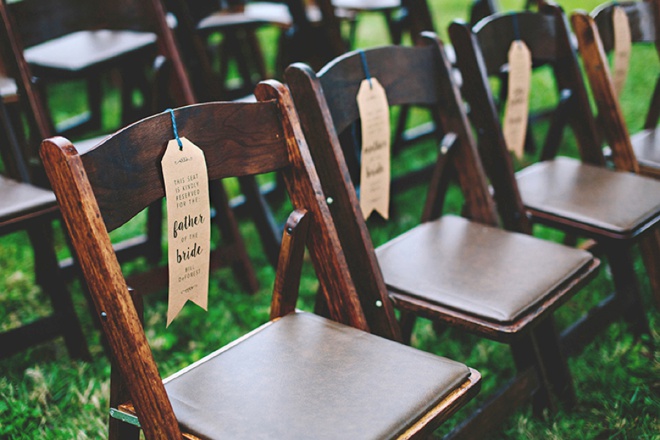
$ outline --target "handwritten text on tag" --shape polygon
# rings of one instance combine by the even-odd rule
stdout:
[[[360,188],[360,207],[366,220],[374,209],[384,218],[388,219],[389,213],[390,178],[390,124],[389,107],[385,91],[376,78],[363,80],[358,91],[357,100],[361,120],[362,144]]]
[[[169,326],[189,299],[206,310],[207,306],[210,254],[210,208],[207,169],[203,151],[185,138],[181,138],[183,146],[180,150],[176,140],[169,141],[166,151],[161,161],[167,202],[169,288],[167,324]]]

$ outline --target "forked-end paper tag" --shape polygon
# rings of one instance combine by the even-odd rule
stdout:
[[[530,51],[524,42],[520,40],[514,40],[511,45],[508,54],[509,71],[508,86],[508,93],[503,126],[504,136],[508,149],[513,152],[519,159],[523,158],[525,138],[527,129],[532,60]]]
[[[182,150],[176,140],[170,140],[161,162],[165,186],[167,205],[169,288],[167,323],[168,327],[189,299],[207,311],[210,255],[210,207],[207,169],[203,151],[187,139],[182,137]]]
[[[632,42],[631,33],[628,18],[623,8],[618,6],[613,8],[612,19],[613,20],[614,44],[613,79],[614,89],[617,96],[620,96],[624,86],[628,72]]]
[[[365,221],[373,211],[378,212],[383,218],[388,219],[389,213],[390,181],[390,122],[389,107],[385,91],[376,78],[362,80],[357,97],[357,102],[361,121],[362,143],[360,189],[360,207]]]

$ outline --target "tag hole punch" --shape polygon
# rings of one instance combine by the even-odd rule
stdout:
[[[173,109],[170,108],[170,109],[165,110],[170,113],[172,125],[173,133],[179,147],[179,150],[182,151],[183,147],[183,145],[181,140],[179,136],[176,122]]]

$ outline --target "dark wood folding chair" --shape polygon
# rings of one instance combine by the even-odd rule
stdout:
[[[635,172],[660,180],[660,143],[656,138],[658,118],[660,117],[660,75],[658,77],[642,131],[629,135],[609,71],[606,53],[612,51],[614,43],[612,16],[614,4],[610,3],[602,6],[593,12],[593,18],[585,13],[575,13],[572,17],[572,23],[579,42],[579,47],[598,110],[597,119],[601,124],[610,148],[614,165],[617,170]],[[660,21],[660,1],[645,1],[620,4],[628,17],[633,43],[646,44],[655,44],[658,50],[656,30]],[[660,307],[660,230],[657,230],[655,239],[644,240],[641,244],[656,303]]]
[[[275,26],[281,30],[275,69],[280,73],[290,62],[305,60],[320,66],[333,57],[344,52],[345,47],[338,29],[327,27],[320,8],[313,6],[305,6],[304,1],[272,2],[257,2],[235,1],[220,8],[219,2],[211,0],[191,2],[187,0],[167,0],[168,9],[177,16],[177,33],[179,40],[186,49],[186,62],[194,78],[194,85],[198,96],[203,100],[218,99],[241,99],[251,94],[257,82],[269,77],[261,45],[256,34],[257,30],[266,26]],[[229,81],[228,71],[231,61],[235,62],[241,82],[237,85],[235,80]],[[222,42],[217,43],[219,33]]]
[[[0,333],[0,357],[10,356],[26,348],[63,335],[70,357],[89,359],[86,341],[73,306],[71,296],[59,266],[54,246],[52,223],[58,216],[58,210],[54,195],[51,191],[31,184],[29,169],[23,157],[21,141],[26,137],[19,131],[23,126],[18,124],[25,104],[25,95],[10,75],[14,73],[4,60],[6,53],[5,44],[0,45],[0,63],[2,74],[2,86],[0,90],[0,157],[6,173],[0,174],[0,235],[5,237],[11,234],[27,233],[34,256],[35,280],[52,304],[52,314]],[[5,42],[9,41],[6,28],[0,23],[0,41]],[[2,297],[3,307],[7,307],[7,298],[3,292]],[[0,4],[0,16],[6,12]],[[10,276],[5,270],[1,277]],[[7,106],[11,106],[12,118]]]
[[[615,94],[611,94],[609,89],[610,77],[606,54],[614,50],[614,34],[612,13],[615,6],[621,7],[627,14],[633,45],[654,45],[659,50],[656,34],[660,20],[660,3],[652,0],[634,2],[608,3],[597,8],[590,16],[583,12],[573,13],[572,22],[579,44],[579,49],[584,61],[596,102],[603,129],[609,142],[613,143],[614,131],[622,133],[621,125],[626,123],[621,117],[620,106],[614,102],[618,100]],[[644,175],[660,178],[660,147],[655,135],[660,114],[660,77],[658,75],[644,124],[643,130],[630,136],[632,150],[626,152],[626,146],[619,147],[618,143],[611,147],[617,169],[639,172]],[[622,164],[617,156],[633,153],[639,165],[639,171],[628,161]]]
[[[391,299],[402,312],[404,335],[407,340],[416,315],[510,345],[519,374],[474,416],[456,435],[479,439],[519,404],[528,401],[538,388],[536,409],[554,405],[555,392],[568,406],[575,400],[571,377],[557,341],[552,314],[555,309],[569,299],[591,276],[599,263],[587,252],[497,228],[497,215],[457,88],[451,78],[451,68],[440,42],[431,34],[427,34],[418,48],[393,46],[349,53],[333,61],[316,74],[307,65],[295,64],[287,69],[285,76],[292,93],[326,197],[333,199],[330,207],[353,277],[360,288],[383,282],[379,275],[381,271]],[[438,159],[430,185],[422,223],[374,250],[353,185],[359,185],[359,173],[351,176],[345,156],[354,146],[339,143],[342,133],[359,118],[355,96],[365,76],[362,54],[371,75],[383,85],[390,106],[408,104],[421,105],[433,111],[437,127],[445,134],[439,145]],[[452,174],[456,175],[464,196],[466,218],[441,214],[446,189]],[[362,302],[367,318],[378,311],[378,297]]]
[[[334,14],[334,11],[305,5],[301,0],[271,3],[259,2],[234,2],[221,10],[217,1],[168,0],[168,9],[177,16],[177,33],[184,49],[185,59],[195,90],[200,102],[216,100],[254,99],[251,94],[257,81],[268,78],[256,32],[261,27],[274,25],[281,29],[276,69],[281,72],[286,65],[295,60],[304,60],[319,66],[345,51],[338,21],[324,19],[326,14]],[[252,219],[260,236],[262,246],[271,265],[277,266],[282,224],[273,213],[273,206],[283,199],[284,191],[282,182],[275,181],[261,187],[251,176],[239,177],[241,196],[231,201],[236,212]],[[227,69],[231,60],[236,60],[241,83],[235,87],[230,87],[227,82]],[[223,39],[216,51],[218,33]]]
[[[479,137],[479,151],[494,190],[497,205],[505,227],[514,230],[530,230],[530,218],[520,213],[526,210],[532,221],[557,228],[570,234],[595,240],[608,259],[616,293],[606,299],[586,317],[564,332],[563,345],[568,353],[575,353],[601,329],[616,317],[623,315],[637,334],[649,331],[632,262],[631,249],[639,241],[652,238],[660,217],[660,186],[657,181],[623,172],[606,169],[587,95],[566,19],[560,8],[550,5],[542,5],[538,13],[527,12],[494,15],[474,28],[455,22],[450,27],[450,35],[456,49],[458,64],[464,80],[463,95],[469,104],[471,118]],[[522,39],[531,50],[533,65],[548,65],[553,69],[559,93],[562,97],[562,115],[569,123],[578,142],[581,160],[557,156],[555,151],[544,151],[539,162],[527,167],[515,174],[512,160],[507,149],[488,77],[501,71],[511,43],[516,37],[513,30],[516,24]]]
[[[122,3],[97,3],[74,0],[45,1],[39,0],[28,0],[8,5],[6,25],[11,30],[20,28],[22,32],[10,31],[13,59],[21,83],[30,102],[30,111],[35,121],[35,137],[43,138],[56,134],[42,96],[32,85],[33,68],[37,69],[38,75],[52,74],[60,77],[94,75],[109,68],[118,68],[128,76],[128,71],[138,71],[137,76],[145,74],[144,67],[149,66],[149,75],[155,77],[152,82],[143,85],[155,99],[142,112],[175,104],[193,104],[196,99],[182,62],[172,31],[168,26],[163,8],[159,0],[144,2],[128,0]],[[222,243],[216,247],[214,266],[230,265],[247,291],[254,292],[259,286],[223,187],[215,186],[213,202],[217,214],[215,219],[222,236]],[[124,262],[144,255],[155,270],[137,274],[132,279],[132,287],[145,291],[155,291],[162,287],[166,278],[164,270],[158,268],[162,254],[162,206],[159,202],[148,210],[146,234],[114,244]],[[43,58],[39,58],[43,65],[37,64],[28,65],[25,58],[31,49],[23,51],[23,39],[29,43],[43,42],[36,46]],[[119,44],[125,36],[131,41],[133,37],[154,39],[148,47],[122,52],[127,46]],[[82,151],[90,148],[104,137],[80,142]],[[76,44],[82,42],[82,47],[89,50],[76,51]],[[68,52],[62,53],[61,48],[73,45]],[[158,61],[155,68],[151,66],[158,54]],[[90,50],[98,44],[98,50]]]
[[[43,141],[41,154],[90,289],[121,378],[125,381],[125,395],[112,395],[114,421],[110,437],[126,439],[138,435],[138,424],[149,439],[182,438],[181,430],[190,434],[186,438],[422,438],[478,391],[479,373],[461,364],[412,349],[399,343],[365,333],[369,326],[347,267],[342,249],[287,90],[279,83],[262,84],[256,91],[259,103],[208,103],[174,110],[178,131],[204,151],[210,179],[282,171],[295,210],[287,224],[273,296],[270,322],[162,381],[139,318],[140,296],[131,297],[106,232],[114,229],[165,194],[159,164],[169,139],[173,138],[170,113],[158,114],[125,128],[82,156],[62,137]],[[299,278],[305,245],[307,245],[334,321],[296,310]],[[381,298],[381,313],[393,315],[385,291],[370,293]],[[382,334],[396,339],[398,329],[383,321]]]

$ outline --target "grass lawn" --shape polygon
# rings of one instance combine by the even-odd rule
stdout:
[[[660,439],[660,337],[658,332],[660,317],[652,302],[647,279],[640,277],[652,334],[639,340],[633,338],[622,323],[613,324],[570,363],[578,396],[578,405],[570,411],[563,410],[541,419],[533,417],[530,409],[523,409],[507,420],[503,420],[501,431],[491,433],[493,439]],[[0,438],[23,439],[75,438],[105,438],[107,430],[109,383],[109,362],[101,346],[99,333],[92,322],[78,281],[71,284],[77,311],[83,324],[93,358],[92,363],[69,360],[61,338],[0,361]],[[147,297],[145,326],[163,377],[170,374],[267,320],[274,272],[264,257],[253,224],[243,220],[241,227],[262,288],[253,296],[243,293],[227,269],[214,273],[209,294],[209,313],[189,303],[170,327],[165,330],[166,300],[164,292]],[[0,239],[0,330],[8,329],[49,310],[49,305],[34,284],[30,249],[26,235],[16,234]],[[514,369],[509,351],[504,345],[482,340],[461,332],[449,330],[437,335],[429,322],[419,320],[412,343],[422,349],[461,361],[479,370],[484,378],[481,399],[513,375]],[[624,111],[632,131],[641,127],[647,103],[660,67],[654,48],[635,49],[623,100]],[[425,189],[420,186],[395,197],[396,210],[390,222],[372,226],[374,242],[378,244],[418,223]],[[605,296],[613,288],[607,268],[603,267],[598,277],[574,299],[557,312],[557,322],[562,327],[576,319],[583,310]],[[467,18],[467,0],[430,0],[440,34],[446,40],[446,27],[452,18]],[[358,29],[358,43],[364,47],[388,42],[383,18],[376,13],[362,17]],[[65,86],[53,94],[53,101],[67,107],[57,114],[62,120],[85,104],[80,94]],[[311,267],[307,267],[302,282],[300,308],[312,310],[316,284]],[[547,93],[535,93],[531,104],[534,109],[554,103],[553,86],[542,73],[535,81],[535,87],[547,88]],[[434,145],[428,144],[407,152],[399,162],[407,166],[433,157]],[[560,1],[568,12],[578,7],[591,11],[601,0]],[[111,94],[106,103],[107,126],[115,124],[118,108],[116,94]],[[140,230],[141,218],[112,234],[117,239]],[[470,413],[468,408],[459,413],[439,430],[438,437]],[[450,210],[460,212],[460,196],[454,188],[449,199]],[[560,241],[560,234],[539,228],[536,235]],[[502,8],[509,9],[522,6],[523,0],[501,0]],[[62,258],[68,255],[61,232],[57,238]],[[574,142],[568,138],[564,154],[575,154]],[[260,35],[272,49],[273,30]],[[126,265],[126,272],[139,270],[143,262]],[[547,127],[540,123],[535,133],[540,140]],[[641,259],[637,256],[637,273],[644,274]],[[284,207],[279,215],[283,217],[288,213]]]

